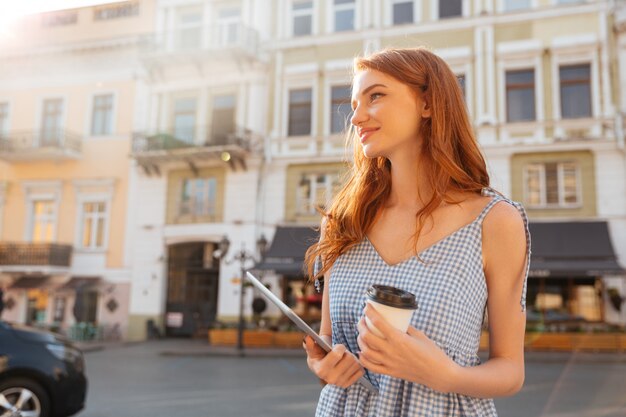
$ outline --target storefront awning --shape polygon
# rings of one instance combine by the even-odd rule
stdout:
[[[545,277],[570,278],[609,275],[626,275],[626,270],[619,265],[611,242],[608,226],[606,222],[560,222],[556,223],[530,223],[529,227],[532,240],[532,250],[530,272],[530,277]]]
[[[270,247],[266,253],[263,259],[259,264],[255,265],[254,269],[263,270],[272,270],[279,274],[288,275],[302,275],[304,258],[306,250],[319,239],[319,232],[310,227],[282,226],[278,226]]]
[[[11,284],[10,289],[31,289],[38,288],[44,284],[48,280],[49,276],[38,276],[34,277],[30,276],[24,276],[17,279]]]
[[[58,290],[59,291],[73,290],[84,289],[82,290],[90,289],[98,285],[101,281],[101,277],[72,277],[71,279],[61,286]]]

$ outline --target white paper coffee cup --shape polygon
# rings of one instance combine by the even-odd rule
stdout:
[[[368,290],[366,296],[366,302],[372,305],[376,310],[390,325],[404,333],[406,332],[410,323],[413,313],[417,308],[417,302],[414,294],[391,286],[373,285]],[[384,337],[381,333],[366,316],[366,323],[373,333],[380,337]]]

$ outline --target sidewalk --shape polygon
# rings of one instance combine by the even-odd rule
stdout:
[[[210,357],[214,356],[231,357],[305,357],[304,349],[294,348],[245,348],[242,356],[235,347],[214,346],[201,339],[165,338],[164,339],[140,341],[118,341],[108,342],[96,341],[75,343],[85,353],[144,344],[150,344],[152,349],[156,350],[160,356],[181,357]],[[538,351],[527,351],[525,357],[527,362],[540,363],[560,363],[572,361],[580,363],[626,363],[626,353],[560,352]],[[479,355],[483,363],[488,357],[488,352],[480,350]]]

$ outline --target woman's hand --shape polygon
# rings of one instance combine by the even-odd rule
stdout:
[[[383,374],[421,384],[441,392],[448,392],[454,377],[454,372],[458,365],[454,362],[431,340],[420,331],[410,326],[407,333],[403,333],[390,325],[371,305],[367,304],[364,311],[365,315],[358,324],[359,335],[357,339],[360,350],[359,358],[362,365],[373,372]],[[365,316],[369,319],[384,337],[382,338],[373,333],[366,325]]]
[[[360,377],[364,375],[364,371],[362,367],[355,356],[347,350],[345,346],[340,344],[335,345],[331,351],[327,352],[315,343],[313,339],[307,335],[303,343],[303,346],[307,354],[307,363],[310,370],[322,380],[327,383],[339,386],[343,388],[347,388],[357,381]]]

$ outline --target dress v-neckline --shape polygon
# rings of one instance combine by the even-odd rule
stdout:
[[[486,210],[494,204],[498,199],[497,197],[493,197],[483,208],[477,217],[471,222],[457,229],[430,245],[423,249],[417,254],[411,256],[403,260],[393,264],[391,264],[383,258],[378,250],[366,234],[365,239],[376,255],[387,267],[396,267],[404,264],[414,259],[422,256],[422,255],[446,241],[462,231],[476,224],[483,216]]]
[[[430,245],[423,249],[416,255],[412,255],[405,259],[393,264],[391,264],[383,258],[378,250],[375,246],[371,241],[367,235],[365,235],[365,239],[374,252],[377,256],[386,266],[391,267],[396,267],[406,263],[414,259],[423,255],[440,244],[441,244],[455,235],[475,224],[478,220],[478,218],[471,222],[459,228]]]

